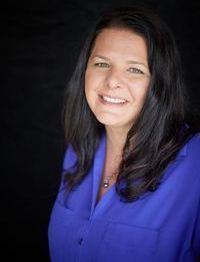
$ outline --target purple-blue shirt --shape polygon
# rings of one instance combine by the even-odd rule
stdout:
[[[131,203],[126,203],[120,200],[120,196],[116,193],[114,185],[106,192],[96,205],[96,201],[104,163],[106,143],[106,139],[104,136],[95,155],[94,162],[88,174],[82,183],[71,193],[65,202],[65,192],[61,186],[51,214],[48,233],[49,241],[50,256],[52,262],[150,262],[183,262],[200,261],[200,226],[200,135],[196,134],[180,151],[175,160],[169,166],[165,172],[160,185],[156,191],[147,193],[136,201]],[[72,167],[76,160],[75,152],[69,146],[64,159],[63,169],[67,169]]]

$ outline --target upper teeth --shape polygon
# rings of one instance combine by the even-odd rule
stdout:
[[[114,103],[118,104],[116,103],[123,103],[127,101],[124,99],[117,98],[113,98],[106,96],[102,96],[103,99],[108,102]]]

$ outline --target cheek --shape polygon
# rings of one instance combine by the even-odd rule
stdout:
[[[87,99],[96,99],[96,96],[97,98],[99,92],[103,85],[102,82],[98,76],[96,77],[95,78],[93,74],[92,75],[88,75],[88,76],[85,81],[85,94]]]
[[[139,87],[137,90],[135,87],[134,91],[132,88],[131,92],[130,90],[133,102],[139,104],[143,103],[143,100],[144,102],[146,96],[146,92],[143,91],[145,90],[139,90]]]
[[[92,84],[92,80],[89,73],[86,71],[85,78],[85,94],[87,99],[90,95],[90,94],[92,87],[91,82]]]
[[[134,85],[132,85],[129,89],[131,95],[134,101],[138,103],[139,104],[143,104],[145,99],[148,92],[149,86],[149,80],[147,81],[142,81],[144,82],[137,81],[139,82],[135,81]]]
[[[88,68],[90,69],[86,70],[85,77],[85,83],[88,87],[89,88],[96,89],[103,85],[105,81],[106,77],[106,71],[105,73],[102,69],[102,71],[99,71],[94,69]]]
[[[88,104],[91,109],[95,106],[96,100],[96,85],[94,79],[93,74],[89,73],[86,73],[85,78],[85,93],[86,99]]]
[[[86,71],[85,78],[85,88],[86,92],[91,91],[89,90],[93,89],[94,85],[94,77],[92,73],[89,72],[91,71]]]
[[[90,106],[91,101],[93,100],[92,97],[92,93],[90,89],[90,87],[88,83],[89,82],[85,82],[85,96],[88,103]]]

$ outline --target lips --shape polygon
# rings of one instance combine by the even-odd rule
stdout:
[[[126,99],[122,99],[122,98],[115,97],[104,95],[100,95],[101,100],[106,103],[118,105],[118,104],[122,105],[120,104],[124,104],[128,101]]]

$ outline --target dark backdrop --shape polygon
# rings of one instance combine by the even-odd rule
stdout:
[[[1,242],[3,261],[9,261],[10,257],[15,257],[15,261],[48,261],[47,228],[51,209],[58,189],[62,159],[64,150],[63,128],[61,121],[61,114],[64,88],[73,70],[81,46],[90,26],[101,11],[108,7],[120,4],[131,4],[137,1],[92,0],[82,1],[75,0],[67,1],[30,1],[7,1],[7,7],[0,7],[1,39],[1,75],[0,79],[1,85],[1,101],[3,116],[1,122],[1,210]],[[169,25],[174,33],[181,53],[186,81],[188,87],[191,109],[198,111],[200,107],[200,96],[199,83],[200,57],[199,52],[200,32],[199,27],[200,1],[148,0],[138,1],[146,4],[158,12]]]

